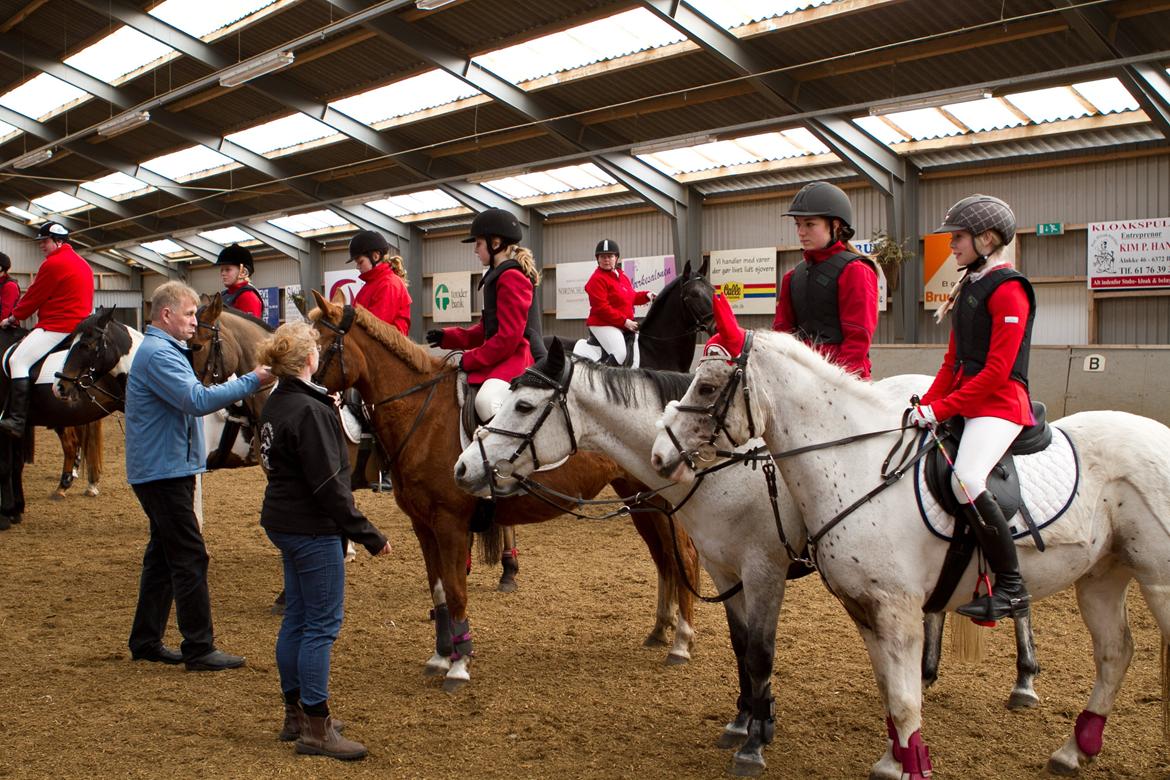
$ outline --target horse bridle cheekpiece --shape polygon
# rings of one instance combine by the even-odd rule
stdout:
[[[528,432],[519,432],[488,426],[481,426],[477,431],[475,437],[478,444],[485,473],[490,476],[490,483],[493,495],[497,488],[496,478],[511,478],[515,471],[515,461],[527,450],[531,452],[534,472],[542,466],[535,447],[535,437],[554,410],[559,409],[565,422],[570,440],[570,456],[578,451],[577,440],[567,404],[567,397],[575,363],[567,356],[560,374],[555,380],[532,367],[526,368],[525,375],[532,377],[538,384],[553,390],[553,395],[546,403],[534,426]],[[482,440],[489,432],[520,440],[520,444],[510,457],[490,464]]]
[[[220,326],[217,322],[205,323],[197,319],[197,328],[211,331],[211,337],[208,343],[208,357],[200,377],[204,383],[209,377],[212,384],[220,384],[224,379],[225,368]],[[205,307],[201,307],[199,313],[201,313]]]
[[[344,336],[352,327],[356,315],[356,311],[353,306],[347,305],[343,308],[341,322],[335,325],[323,315],[316,322],[334,333],[335,337],[322,358],[317,371],[314,375],[314,381],[320,382],[335,355],[338,359],[343,383],[345,377],[344,354]]]
[[[675,404],[676,411],[705,415],[713,421],[714,425],[711,435],[706,442],[693,450],[685,450],[670,426],[665,426],[665,431],[677,450],[692,470],[697,470],[695,460],[710,462],[723,453],[716,447],[715,441],[722,433],[734,447],[740,447],[744,442],[736,442],[727,431],[726,419],[741,384],[748,423],[749,440],[757,437],[746,371],[754,334],[750,329],[745,333],[742,349],[732,362],[733,371],[729,380],[712,403],[704,406]],[[726,355],[713,356],[701,360],[728,360]]]

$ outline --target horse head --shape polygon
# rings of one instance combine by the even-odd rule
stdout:
[[[200,295],[201,303],[196,313],[197,323],[195,335],[186,343],[192,352],[192,364],[196,374],[204,384],[216,384],[226,381],[227,376],[220,323],[223,307],[221,295],[217,292],[212,296]]]
[[[71,344],[63,366],[53,387],[54,395],[72,404],[80,400],[80,394],[87,391],[98,381],[115,370],[128,355],[132,346],[132,340],[126,327],[112,319],[116,307],[101,308],[78,324],[71,337]]]
[[[355,314],[353,307],[339,302],[329,302],[318,291],[312,290],[317,306],[316,311],[310,313],[309,317],[318,332],[318,346],[320,350],[319,367],[312,380],[324,386],[331,392],[338,392],[353,386],[366,371],[366,362],[360,347],[356,344],[351,332],[354,326]]]
[[[479,495],[507,496],[517,492],[521,486],[516,476],[525,477],[543,466],[560,462],[577,452],[576,434],[568,409],[567,396],[573,373],[573,359],[567,355],[560,341],[554,341],[546,358],[529,368],[512,382],[512,391],[489,425],[478,430],[474,441],[457,460],[454,473],[457,484],[465,491]]]
[[[688,316],[688,327],[704,332],[709,336],[714,334],[715,328],[713,307],[712,303],[714,290],[707,277],[709,259],[705,259],[697,272],[692,272],[690,261],[685,264],[681,286],[682,305]]]

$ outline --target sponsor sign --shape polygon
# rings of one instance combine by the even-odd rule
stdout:
[[[1132,220],[1117,220],[1109,222],[1091,223],[1087,226],[1087,272],[1089,288],[1093,290],[1110,290],[1170,287],[1170,217]]]
[[[432,277],[432,319],[436,322],[469,323],[472,321],[472,298],[471,273],[467,271],[457,272],[436,273]]]
[[[738,315],[747,314],[771,314],[775,312],[777,291],[777,267],[775,246],[743,249],[715,250],[710,251],[710,282],[717,292],[721,292],[731,305],[732,310]]]

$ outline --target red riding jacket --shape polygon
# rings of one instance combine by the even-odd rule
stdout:
[[[498,278],[496,285],[497,318],[498,326],[495,334],[485,340],[485,330],[482,320],[469,328],[450,327],[443,330],[442,349],[466,350],[461,362],[471,384],[482,384],[488,377],[511,381],[533,363],[529,345],[524,333],[534,293],[533,282],[519,269],[506,269]]]
[[[263,318],[263,303],[258,295],[254,292],[250,290],[246,290],[237,297],[231,306],[237,310],[251,315],[259,319]],[[250,283],[249,281],[241,280],[225,289],[225,292],[230,294],[239,290]]]
[[[73,249],[69,244],[65,243],[45,257],[33,282],[25,294],[16,305],[12,315],[19,323],[38,313],[37,327],[50,332],[69,333],[93,311],[94,283],[92,269]]]
[[[358,276],[365,284],[354,297],[354,304],[363,306],[378,318],[394,326],[404,335],[409,335],[411,320],[411,297],[403,281],[388,263],[380,263],[372,267],[369,271]]]
[[[600,325],[624,328],[626,320],[633,319],[635,306],[649,302],[649,293],[645,291],[635,291],[630,280],[619,267],[607,272],[598,267],[584,286],[590,302],[590,311],[586,325]]]

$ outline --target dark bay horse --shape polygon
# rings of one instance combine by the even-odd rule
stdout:
[[[456,488],[452,468],[461,451],[455,386],[456,372],[446,363],[362,309],[332,304],[314,291],[318,309],[311,316],[319,332],[322,355],[319,381],[333,392],[355,386],[373,411],[376,434],[389,457],[396,504],[409,516],[424,556],[436,625],[436,651],[426,665],[428,675],[445,675],[444,689],[454,691],[471,680],[468,667],[471,639],[467,605],[466,562],[469,521],[477,499]],[[650,549],[659,574],[660,595],[657,623],[646,644],[662,644],[673,626],[675,634],[668,661],[687,661],[693,639],[691,597],[683,585],[672,555],[667,518],[658,514],[635,515],[635,525]],[[592,498],[610,483],[623,496],[638,488],[608,457],[581,452],[559,468],[541,474],[542,483],[564,494]],[[501,499],[497,518],[508,525],[541,522],[563,514],[563,510],[529,496]],[[697,559],[688,537],[682,542],[689,579],[697,577]]]

